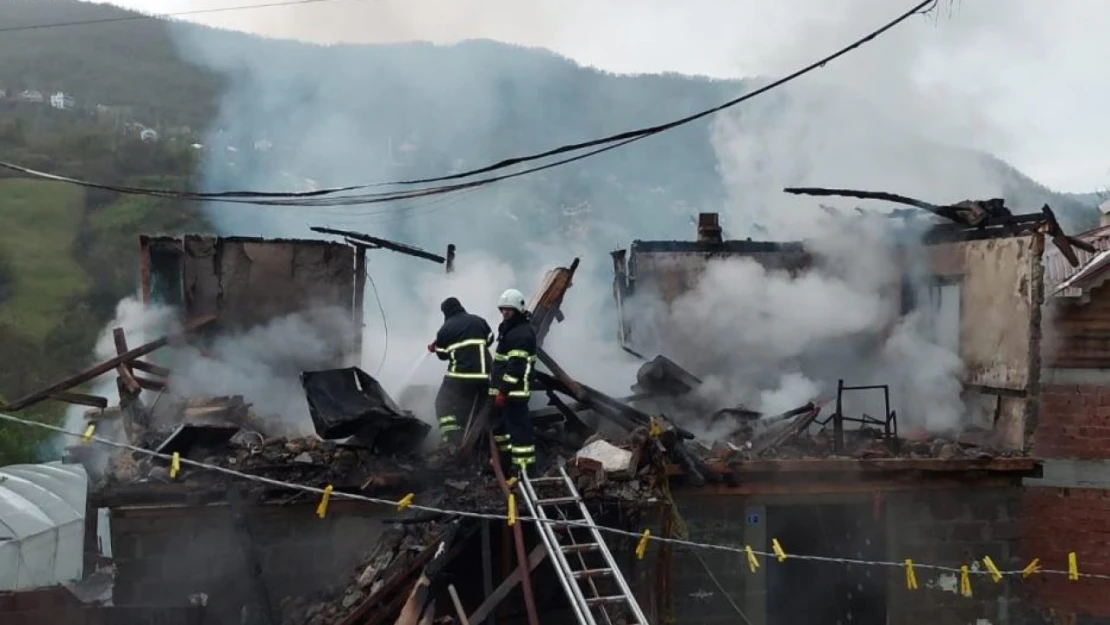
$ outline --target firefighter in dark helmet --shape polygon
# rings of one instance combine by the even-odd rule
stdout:
[[[524,472],[535,462],[534,434],[529,415],[529,406],[532,372],[537,350],[537,338],[530,321],[523,295],[515,289],[508,289],[501,295],[498,305],[503,320],[499,327],[489,393],[494,398],[493,423],[493,434],[501,454],[502,466],[509,459],[517,473]]]
[[[447,370],[435,400],[435,406],[440,432],[446,444],[454,446],[460,441],[471,414],[476,414],[487,397],[492,362],[489,353],[489,346],[493,339],[492,330],[482,317],[467,312],[456,297],[449,297],[442,302],[441,309],[444,315],[444,323],[438,331],[434,342],[427,346],[428,351],[436,354],[440,360],[448,361]]]

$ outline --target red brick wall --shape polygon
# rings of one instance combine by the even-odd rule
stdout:
[[[1079,572],[1110,575],[1110,491],[1102,489],[1087,489],[1038,487],[1026,489],[1023,500],[1022,529],[1024,554],[1028,559],[1039,558],[1044,569],[1067,570],[1069,552],[1076,552]],[[1070,581],[1064,575],[1034,575],[1022,583],[1036,607],[1060,613],[1110,617],[1110,580],[1082,578],[1078,581]]]
[[[1033,452],[1036,456],[1044,458],[1110,459],[1110,386],[1045,384],[1042,388],[1038,424],[1034,435]]]

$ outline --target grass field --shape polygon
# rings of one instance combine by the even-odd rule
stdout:
[[[57,325],[69,305],[89,287],[89,277],[74,257],[73,250],[83,213],[84,197],[82,188],[70,185],[23,179],[0,180],[0,248],[14,271],[13,296],[0,304],[0,319],[31,340],[39,341]]]

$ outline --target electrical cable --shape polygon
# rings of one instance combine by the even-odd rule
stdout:
[[[228,191],[200,193],[104,184],[42,172],[1,161],[0,166],[18,172],[51,180],[117,192],[206,201],[221,201],[259,205],[310,206],[333,206],[380,203],[446,193],[485,185],[542,171],[588,158],[673,129],[733,107],[795,80],[843,56],[878,37],[914,15],[933,10],[938,0],[924,0],[907,11],[858,40],[819,60],[750,92],[721,104],[672,121],[574,144],[567,144],[535,154],[510,158],[482,167],[444,176],[328,188],[305,192]],[[322,197],[353,191],[385,186],[413,185],[456,180],[554,156],[597,146],[603,146],[583,154],[515,172],[452,185],[432,186],[405,192],[360,194],[346,197]],[[312,198],[311,202],[296,201],[302,198]]]
[[[67,22],[58,22],[5,27],[0,27],[0,33],[36,30],[64,27],[113,23],[153,19],[160,19],[260,9],[285,7],[343,1],[361,1],[359,0],[291,0],[284,2],[272,2],[257,4],[189,10],[159,14],[135,13],[130,15],[111,18],[103,18],[87,20],[78,20]]]
[[[383,350],[380,362],[374,376],[379,375],[384,367],[387,357],[389,345],[389,330],[383,305],[374,280],[368,270],[365,275],[371,286],[381,315],[384,335],[384,343]]]
[[[271,486],[322,495],[328,493],[330,498],[351,500],[392,507],[410,508],[416,510],[459,517],[497,521],[508,521],[507,515],[448,509],[407,502],[384,499],[277,480],[205,463],[178,456],[177,461],[181,464]],[[517,514],[514,519],[521,522],[546,523],[577,527],[629,538],[652,541],[690,548],[748,555],[750,548],[708,543],[702,543],[686,539],[665,537],[597,525],[575,520],[543,519]],[[0,413],[0,421],[44,429],[72,437],[170,462],[174,461],[175,456],[96,436],[68,430],[62,427]],[[794,560],[891,568],[905,568],[906,562],[901,562],[796,554],[792,553],[784,557]],[[992,576],[993,572],[977,568],[915,563],[915,569],[980,576]],[[1034,574],[1062,575],[1071,577],[1110,580],[1110,575],[1104,574],[1037,568]],[[997,570],[998,575],[1006,577],[1027,576],[1028,570]],[[779,554],[751,548],[750,553],[769,559],[778,558]]]

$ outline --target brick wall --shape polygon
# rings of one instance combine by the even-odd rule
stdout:
[[[1023,505],[1024,542],[1023,549],[1028,558],[1038,557],[1046,569],[1067,570],[1068,552],[1076,551],[1080,572],[1110,575],[1110,491],[1102,489],[1050,488],[1029,488],[1025,495]],[[1110,580],[1082,579],[1070,582],[1065,576],[1040,575],[1029,578],[1025,585],[1034,604],[1047,615],[1051,613],[1110,617]]]
[[[770,550],[771,535],[785,527],[774,515],[789,514],[799,524],[792,531],[828,535],[824,555],[900,562],[909,557],[920,563],[971,564],[988,555],[1001,567],[1024,566],[1019,554],[1021,490],[1018,486],[995,488],[969,486],[962,488],[882,493],[877,506],[873,495],[830,495],[798,497],[719,496],[683,497],[678,504],[692,540]],[[919,591],[906,589],[904,569],[796,561],[795,576],[788,580],[796,584],[801,576],[813,575],[812,580],[780,591],[790,593],[786,600],[818,605],[834,594],[847,595],[865,587],[870,596],[851,608],[868,613],[863,620],[855,613],[855,625],[879,622],[894,625],[990,623],[1000,625],[1026,608],[1020,593],[1008,583],[997,585],[980,576],[973,577],[974,595],[970,598],[959,595],[957,575],[917,570]],[[776,612],[775,584],[772,569],[786,565],[764,560],[757,574],[751,574],[743,554],[708,551],[675,551],[672,587],[678,623],[737,623],[736,604],[752,625],[787,625]],[[885,602],[887,612],[875,614],[867,604]],[[841,507],[841,521],[832,524],[830,510]],[[855,515],[860,522],[847,529],[842,521]],[[832,596],[833,608],[843,610],[843,602]],[[828,614],[829,606],[815,608],[816,613]],[[852,505],[853,514],[843,514],[844,506]],[[784,550],[791,552],[791,544],[784,542]]]
[[[221,506],[113,510],[111,520],[113,559],[117,567],[115,602],[122,605],[181,604],[190,594],[207,593],[210,623],[238,623],[240,607],[250,602],[250,589],[242,543],[234,528],[229,508]],[[315,502],[282,506],[254,506],[249,509],[248,521],[272,604],[278,605],[285,596],[308,595],[344,584],[374,546],[382,530],[378,519],[384,510],[350,502],[332,502],[326,519],[315,517]]]
[[[1110,459],[1110,386],[1075,384],[1044,384],[1042,388],[1038,424],[1034,436],[1033,451],[1039,458]]]
[[[1086,383],[1047,383],[1042,386],[1040,410],[1032,450],[1044,463],[1045,479],[1028,482],[1023,495],[1021,552],[1024,562],[1038,557],[1046,569],[1067,570],[1067,553],[1076,551],[1081,572],[1110,574],[1110,489],[1110,465],[1110,383],[1097,383],[1106,376],[1098,370],[1054,369],[1050,374],[1056,378],[1090,382]],[[1037,574],[1022,583],[1022,591],[1029,603],[1028,622],[1077,623],[1110,623],[1110,580],[1082,579],[1073,583],[1063,576]],[[1081,336],[1084,325],[1074,323],[1056,328],[1068,340],[1059,341],[1047,360],[1061,366],[1101,364],[1092,343]]]

